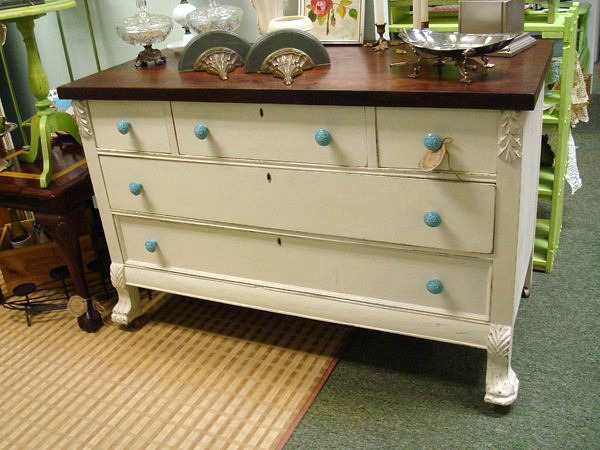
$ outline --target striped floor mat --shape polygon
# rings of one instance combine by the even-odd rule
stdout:
[[[32,327],[27,327],[22,313],[0,309],[0,448],[37,449],[266,449],[281,448],[326,380],[349,333],[345,327],[181,297],[171,297],[142,320],[134,330],[107,325],[94,335],[82,332],[66,311],[34,314]]]

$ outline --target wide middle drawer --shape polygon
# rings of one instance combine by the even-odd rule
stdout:
[[[279,168],[131,158],[112,156],[100,156],[111,208],[115,209],[282,230],[462,251],[491,253],[493,244],[495,188],[492,184],[405,178],[391,175],[328,171],[299,170]],[[132,182],[137,188],[133,193],[129,190]]]
[[[180,154],[206,157],[278,161],[361,167],[367,166],[367,125],[365,107],[338,108],[333,106],[236,104],[173,102],[172,109]],[[321,137],[329,135],[330,143],[317,143],[316,134],[321,129]]]

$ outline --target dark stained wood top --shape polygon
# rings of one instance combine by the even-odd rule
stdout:
[[[360,46],[329,46],[331,65],[317,67],[297,77],[291,86],[285,86],[281,80],[266,74],[245,74],[243,67],[237,68],[225,82],[216,76],[199,72],[178,72],[178,57],[166,51],[168,60],[165,65],[136,69],[132,61],[58,87],[60,98],[73,99],[193,101],[218,102],[312,104],[352,106],[387,106],[533,110],[543,84],[544,76],[551,57],[553,43],[539,40],[533,47],[511,58],[489,58],[497,65],[482,79],[469,84],[459,82],[458,68],[448,64],[441,68],[425,65],[419,79],[408,78],[409,68],[405,66],[389,67],[390,62],[406,59],[391,50],[379,52]]]
[[[93,190],[87,166],[83,165],[52,181],[47,188],[40,188],[39,179],[27,179],[8,176],[0,176],[0,206],[5,207],[59,215],[69,213],[89,200],[93,194]],[[71,166],[85,158],[82,147],[75,142],[67,141],[69,137],[55,139],[52,152],[53,158],[53,173],[59,173],[62,169]],[[43,161],[32,163],[25,163],[15,160],[15,164],[6,171],[29,174],[41,174]]]

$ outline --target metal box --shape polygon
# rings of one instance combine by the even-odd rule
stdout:
[[[516,33],[524,31],[524,0],[460,0],[459,7],[459,33],[481,33],[485,34],[494,33]]]

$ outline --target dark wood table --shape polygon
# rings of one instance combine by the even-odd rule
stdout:
[[[43,162],[29,163],[20,162],[17,158],[13,158],[14,165],[4,172],[0,172],[0,206],[10,208],[33,211],[37,220],[50,234],[64,257],[78,295],[87,300],[87,312],[78,318],[79,327],[88,332],[95,332],[102,324],[101,316],[92,306],[92,302],[85,276],[79,240],[80,228],[86,208],[90,207],[93,190],[83,151],[80,145],[66,137],[53,140],[53,180],[47,188],[40,188],[39,177],[43,169]]]

